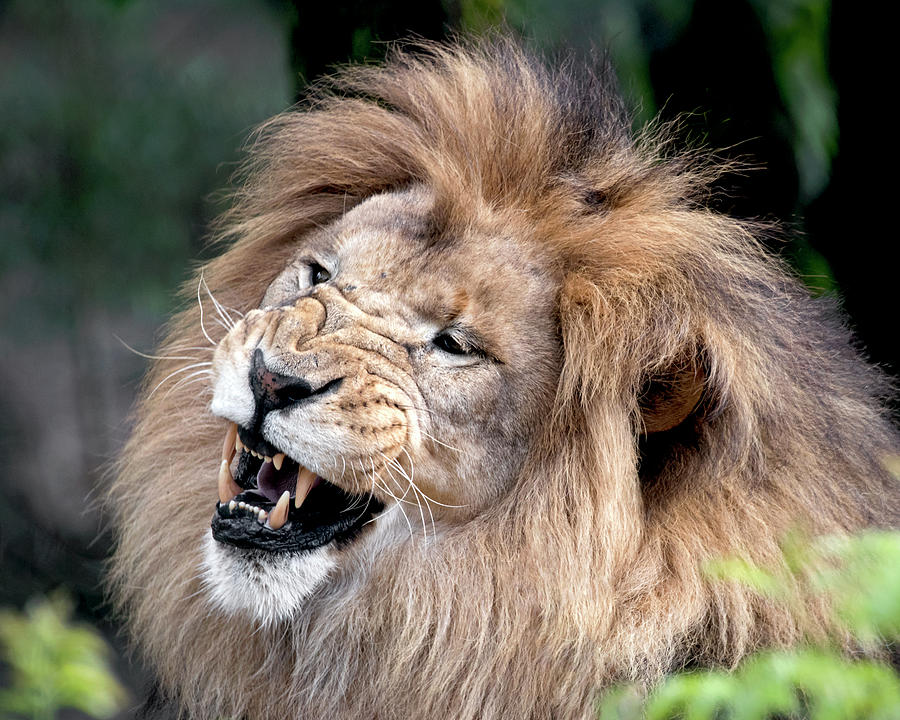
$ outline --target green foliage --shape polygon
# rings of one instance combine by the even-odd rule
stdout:
[[[0,718],[26,717],[41,720],[53,718],[61,707],[75,708],[95,718],[108,718],[122,708],[127,699],[125,691],[110,671],[107,660],[109,649],[102,637],[89,627],[71,624],[72,603],[64,594],[58,594],[33,602],[22,613],[9,610],[0,610],[0,653],[11,674],[11,687],[0,689]]]
[[[601,707],[601,718],[624,720],[629,718],[703,720],[757,720],[774,716],[805,717],[815,720],[889,720],[896,717],[900,704],[900,679],[888,666],[868,660],[849,661],[832,652],[811,648],[792,652],[766,652],[753,655],[734,672],[712,671],[674,675],[655,690],[644,705],[633,688],[622,688],[606,697]]]
[[[794,651],[765,651],[750,656],[733,672],[715,670],[681,673],[668,677],[645,699],[634,686],[620,687],[605,695],[600,707],[600,718],[612,720],[682,718],[686,720],[760,720],[773,717],[808,718],[812,720],[886,720],[900,716],[900,677],[888,666],[872,660],[844,657],[830,641],[812,642]],[[785,603],[794,612],[802,612],[806,598],[823,596],[831,607],[837,631],[851,634],[859,648],[875,651],[884,644],[900,640],[900,532],[872,532],[853,537],[826,537],[810,544],[800,536],[790,536],[783,545],[784,562],[775,569],[762,567],[743,558],[725,557],[709,564],[706,572],[713,582],[739,582],[767,598]]]
[[[837,150],[838,132],[836,97],[827,65],[827,53],[830,6],[830,0],[752,0],[767,35],[774,76],[791,122],[794,153],[799,175],[801,202],[808,203],[822,192],[830,180],[831,162]]]
[[[288,76],[279,28],[266,20],[265,10],[245,2],[202,0],[187,5],[173,0],[114,2],[107,0],[17,0],[0,11],[0,45],[6,50],[0,68],[0,199],[0,280],[33,287],[31,294],[48,305],[46,315],[62,318],[88,305],[126,306],[167,310],[172,289],[183,279],[190,259],[199,253],[199,236],[216,208],[205,205],[202,198],[228,182],[229,164],[252,125],[282,109],[291,101]],[[234,27],[241,27],[241,41],[232,49]],[[193,35],[202,18],[203,33]],[[21,331],[31,324],[24,318]]]
[[[504,21],[505,4],[504,0],[460,0],[459,6],[461,26],[467,30],[478,32],[498,25]]]

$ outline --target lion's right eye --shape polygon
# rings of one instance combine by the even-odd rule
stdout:
[[[310,283],[313,285],[321,284],[328,281],[331,277],[331,275],[327,269],[317,263],[311,263],[310,268]]]
[[[435,347],[447,353],[455,355],[466,355],[471,354],[470,349],[465,346],[452,334],[445,332],[435,337],[432,341]]]

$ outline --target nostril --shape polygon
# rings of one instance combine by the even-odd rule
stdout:
[[[302,380],[298,380],[276,391],[279,403],[279,408],[284,407],[296,403],[314,396],[322,395],[338,387],[343,378],[337,378],[317,388],[312,388],[310,384]]]
[[[278,402],[281,407],[298,402],[309,397],[314,392],[308,383],[298,380],[275,390],[275,396]]]
[[[336,378],[318,387],[314,387],[304,379],[294,376],[285,375],[268,370],[265,365],[263,353],[260,349],[256,349],[253,355],[250,372],[250,383],[256,405],[257,417],[260,421],[266,413],[284,408],[312,397],[322,395],[338,387],[344,378]]]

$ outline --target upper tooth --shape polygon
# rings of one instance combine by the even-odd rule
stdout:
[[[229,466],[229,460],[223,459],[220,465],[218,477],[218,493],[221,504],[227,503],[240,493],[241,489],[234,481]]]
[[[301,507],[305,500],[311,488],[313,482],[317,476],[313,471],[301,466],[298,472],[295,493],[295,498],[294,503],[297,508]]]
[[[237,425],[234,423],[230,423],[224,442],[222,454],[222,458],[230,464],[236,451]]]
[[[273,459],[272,458],[268,456],[264,456],[264,462],[268,463],[272,462]]]
[[[235,450],[236,452],[241,451],[245,449],[239,437],[236,433],[234,443],[235,441]]]
[[[281,470],[285,457],[285,453],[278,453],[272,457],[272,461],[276,470]]]
[[[275,506],[268,515],[268,522],[270,527],[275,530],[280,529],[286,522],[289,510],[290,493],[286,490],[281,496]]]

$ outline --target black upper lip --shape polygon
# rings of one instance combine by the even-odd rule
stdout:
[[[257,432],[238,426],[238,435],[244,447],[255,452],[260,455],[271,457],[282,452],[281,450],[277,448],[266,440]]]

